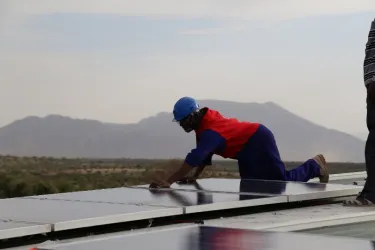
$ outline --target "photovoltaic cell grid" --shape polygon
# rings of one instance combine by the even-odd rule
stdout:
[[[311,183],[298,183],[269,181],[225,179],[201,179],[196,184],[182,185],[174,184],[170,189],[158,190],[149,190],[147,186],[129,187],[57,194],[26,197],[0,200],[0,220],[10,220],[14,222],[24,222],[41,226],[26,231],[31,235],[45,232],[48,225],[51,231],[58,231],[124,222],[201,212],[235,208],[256,206],[302,200],[327,198],[341,196],[356,195],[362,188],[357,186]],[[17,232],[14,228],[0,230],[0,238],[9,235],[10,230]],[[17,233],[13,233],[7,238],[17,237]]]
[[[373,242],[367,240],[346,238],[332,237],[291,233],[285,233],[265,232],[246,230],[215,227],[199,226],[191,226],[191,227],[163,230],[145,233],[137,233],[113,237],[109,236],[93,240],[84,240],[71,243],[53,244],[49,243],[43,244],[37,247],[38,250],[96,250],[109,249],[113,250],[132,249],[175,250],[251,250],[255,249],[260,250],[299,250],[302,248],[305,250],[351,250],[356,249],[367,250],[371,250],[375,249]]]

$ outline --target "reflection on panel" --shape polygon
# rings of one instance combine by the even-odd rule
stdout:
[[[179,250],[264,250],[298,250],[302,249],[307,250],[351,250],[355,249],[368,250],[375,250],[374,246],[370,241],[345,238],[334,238],[314,235],[262,232],[246,230],[209,227],[201,226],[168,230],[164,230],[142,234],[133,234],[125,236],[108,237],[93,241],[85,241],[66,244],[51,244],[49,247],[48,244],[39,249],[58,250],[93,250],[112,249],[110,250],[124,249],[124,245],[128,249]]]
[[[202,191],[225,192],[236,193],[240,192],[245,193],[252,193],[268,195],[296,195],[321,192],[332,192],[346,190],[353,190],[356,192],[361,189],[360,187],[351,185],[328,184],[314,183],[292,182],[275,181],[257,180],[224,179],[210,178],[212,179],[203,179],[197,180],[197,184],[179,184],[175,183],[170,187],[174,189]],[[142,185],[141,187],[146,188],[148,185]]]
[[[250,183],[250,181],[246,181],[238,179],[221,179],[213,178],[211,179],[200,179],[193,183],[185,184],[181,184],[175,183],[171,185],[170,189],[178,190],[199,191],[217,192],[224,193],[247,193],[256,195],[260,194],[270,196],[276,196],[281,194],[285,191],[286,183],[284,182],[277,183],[274,185],[258,185],[264,183],[264,181],[259,181],[259,183]],[[134,188],[142,188],[147,189],[149,185],[141,185],[137,186],[132,187]]]

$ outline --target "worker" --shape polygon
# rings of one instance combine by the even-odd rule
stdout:
[[[250,122],[240,121],[234,118],[229,118],[225,117],[215,110],[205,107],[201,108],[193,98],[189,97],[184,97],[175,102],[173,113],[175,121],[188,133],[195,131],[197,144],[195,149],[188,153],[182,165],[167,180],[155,180],[150,184],[150,188],[167,188],[174,183],[178,181],[195,181],[199,176],[207,165],[212,165],[212,158],[213,154],[232,159],[237,160],[241,179],[254,179],[273,180],[307,182],[310,179],[318,177],[321,183],[328,183],[329,177],[324,156],[319,154],[303,163],[301,166],[289,171],[285,169],[285,165],[281,159],[279,153],[273,133],[263,124]],[[192,177],[186,178],[186,176],[193,168],[197,169]]]

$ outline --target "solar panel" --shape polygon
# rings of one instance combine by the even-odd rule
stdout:
[[[198,185],[188,184],[172,184],[171,189],[185,190],[206,191],[228,193],[247,193],[261,195],[287,195],[289,201],[297,201],[306,200],[327,198],[345,196],[355,195],[362,190],[363,187],[351,185],[329,184],[314,183],[294,182],[259,180],[222,179],[211,178],[213,179],[203,179],[197,180]],[[148,185],[142,185],[140,186],[136,186],[133,188],[148,188]]]
[[[171,208],[151,206],[142,206],[107,203],[83,202],[56,200],[48,200],[30,199],[15,198],[0,200],[0,219],[37,223],[51,223],[56,231],[94,226],[108,224],[146,219],[176,215],[181,215],[184,211],[180,208]]]
[[[51,225],[47,224],[35,224],[20,222],[8,221],[4,220],[0,220],[0,240],[4,239],[8,239],[18,237],[47,233],[51,231]]]
[[[93,240],[85,240],[63,244],[45,244],[37,248],[40,250],[98,250],[107,249],[116,250],[129,249],[180,250],[251,250],[255,249],[260,250],[299,250],[302,248],[305,250],[351,250],[355,249],[370,250],[374,250],[374,243],[368,240],[314,235],[309,235],[294,233],[287,233],[265,232],[247,230],[200,226],[189,227],[176,229],[164,230],[146,233],[136,233],[122,236],[106,237]]]
[[[256,206],[270,204],[287,202],[287,196],[277,196],[273,197],[263,196],[245,195],[230,193],[195,192],[190,191],[168,190],[153,190],[125,188],[115,188],[113,189],[109,189],[86,191],[80,192],[64,193],[48,195],[25,197],[25,199],[48,199],[77,201],[86,202],[90,202],[132,204],[139,204],[170,207],[180,207],[185,208],[185,213],[190,213],[243,207]]]

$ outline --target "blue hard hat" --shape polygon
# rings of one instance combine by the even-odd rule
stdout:
[[[196,100],[190,97],[182,97],[175,103],[173,111],[174,119],[174,121],[179,121],[186,117],[197,110],[198,108],[199,110],[199,106],[196,101]]]

